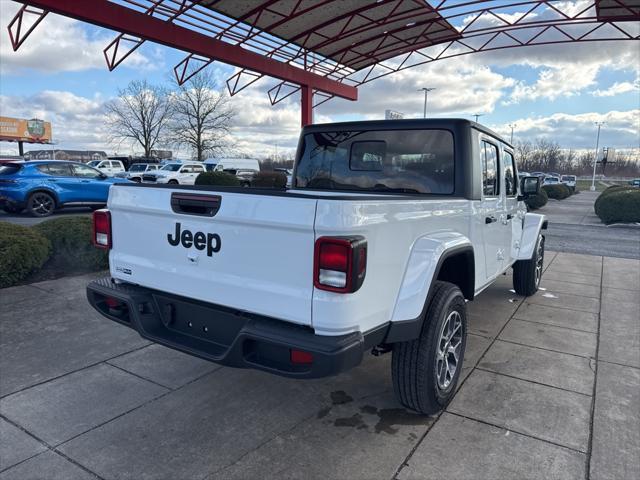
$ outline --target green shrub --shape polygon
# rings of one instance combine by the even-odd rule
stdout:
[[[108,254],[106,250],[96,248],[92,243],[92,222],[90,217],[65,217],[48,220],[32,227],[50,241],[52,249],[51,261],[46,266],[55,272],[63,275],[69,273],[81,271],[96,271],[108,268]]]
[[[525,200],[525,203],[529,208],[531,210],[539,209],[540,208],[547,204],[548,200],[548,195],[544,189],[540,189],[539,194],[530,196]]]
[[[632,187],[621,187],[623,188],[607,189],[598,197],[594,206],[595,212],[605,224],[618,223],[625,223],[640,222],[640,190]]]
[[[226,186],[240,186],[240,182],[238,178],[234,175],[226,172],[205,172],[200,174],[199,174],[195,181],[195,185],[203,185]]]
[[[49,257],[51,247],[49,241],[37,231],[31,228],[0,221],[0,288],[11,286],[15,284],[40,268]]]
[[[561,200],[566,198],[571,195],[570,189],[566,185],[562,184],[555,184],[551,185],[544,185],[541,190],[545,191],[548,197],[549,198]]]
[[[282,189],[286,188],[287,182],[287,177],[284,173],[280,172],[258,172],[254,177],[251,183],[251,187],[266,188],[277,188]]]
[[[594,206],[595,212],[598,216],[599,207],[602,201],[609,195],[622,190],[628,190],[633,188],[629,186],[618,185],[614,185],[607,188],[600,194],[596,200]]]

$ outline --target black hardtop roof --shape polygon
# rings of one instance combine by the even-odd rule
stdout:
[[[383,129],[428,128],[452,128],[468,127],[473,128],[494,137],[512,148],[510,143],[500,135],[485,126],[473,121],[462,118],[434,118],[424,119],[420,118],[418,119],[372,120],[362,121],[338,122],[319,124],[314,124],[303,127],[302,134],[314,132],[325,132],[339,130]]]

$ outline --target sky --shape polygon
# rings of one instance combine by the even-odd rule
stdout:
[[[472,114],[482,114],[480,122],[509,137],[514,124],[514,140],[533,140],[540,138],[556,141],[564,148],[583,150],[595,148],[596,122],[604,121],[599,145],[619,149],[640,149],[640,41],[614,41],[524,47],[462,56],[408,69],[361,86],[357,103],[335,98],[315,109],[315,123],[350,120],[383,118],[386,109],[402,112],[406,118],[422,117],[424,95],[419,89],[423,87],[436,88],[429,95],[428,116],[474,118]],[[56,148],[105,150],[110,154],[138,154],[140,150],[129,145],[110,143],[104,127],[104,105],[132,80],[143,79],[155,84],[170,85],[173,67],[185,57],[183,52],[147,42],[112,72],[107,70],[102,50],[116,36],[114,32],[55,15],[49,14],[16,53],[12,51],[6,27],[21,4],[8,0],[0,0],[0,115],[51,121]],[[231,99],[236,112],[232,133],[238,152],[263,157],[275,153],[292,153],[295,149],[300,128],[299,96],[295,94],[274,107],[270,105],[267,92],[276,82],[264,77]],[[215,61],[209,68],[222,87],[235,68]],[[18,152],[15,144],[2,142],[0,153],[9,154]],[[578,9],[584,0],[557,3]],[[637,21],[631,28],[640,31]]]

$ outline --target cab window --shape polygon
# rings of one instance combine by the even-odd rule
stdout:
[[[487,197],[498,196],[500,192],[499,188],[498,167],[498,151],[497,146],[484,140],[481,144],[482,175],[483,195]]]
[[[517,196],[517,178],[515,174],[516,169],[515,164],[514,158],[511,152],[504,151],[504,168],[505,190],[507,196]]]

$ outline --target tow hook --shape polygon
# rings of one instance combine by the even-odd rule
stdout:
[[[388,344],[381,344],[373,347],[371,351],[372,355],[377,357],[389,352],[392,350],[392,345]]]

